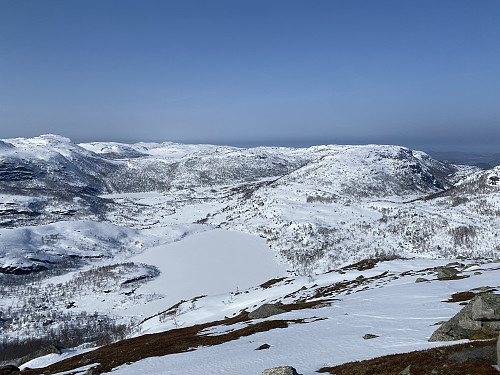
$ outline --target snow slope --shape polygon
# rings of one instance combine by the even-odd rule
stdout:
[[[197,373],[234,375],[239,374],[260,374],[264,369],[285,365],[292,365],[303,375],[314,375],[319,368],[388,354],[399,353],[450,344],[427,341],[439,322],[448,319],[462,308],[461,304],[445,302],[454,293],[472,290],[478,292],[486,287],[499,289],[500,263],[468,263],[472,268],[464,264],[463,279],[442,281],[435,278],[434,267],[444,265],[453,260],[430,260],[415,259],[379,262],[374,268],[362,271],[352,270],[337,271],[316,276],[312,279],[304,276],[289,276],[267,288],[255,287],[230,293],[211,295],[197,299],[194,306],[188,301],[178,306],[174,317],[162,320],[155,317],[144,322],[144,333],[157,332],[223,318],[238,313],[242,309],[250,311],[262,303],[325,300],[324,296],[318,296],[317,292],[330,290],[328,297],[334,299],[315,308],[300,309],[271,317],[264,320],[302,320],[302,323],[292,323],[286,328],[280,328],[258,333],[211,347],[200,347],[188,352],[150,358],[118,367],[111,373],[124,375],[141,373],[158,374],[192,374]],[[251,323],[240,323],[228,326],[218,326],[205,332],[211,335],[218,335],[245,327]],[[45,366],[57,360],[53,355],[42,359],[38,359],[23,365],[29,367]],[[380,336],[369,341],[362,338],[368,333]],[[429,282],[415,283],[417,277],[427,277]],[[263,344],[268,344],[271,348],[264,350],[254,350]],[[331,288],[341,284],[346,288]]]
[[[354,294],[339,294],[340,299],[329,307],[296,311],[276,316],[275,319],[306,319],[310,323],[302,324],[293,324],[288,328],[261,333],[209,348],[199,348],[195,351],[148,359],[129,365],[122,366],[112,373],[128,375],[140,373],[159,374],[192,374],[196,373],[217,374],[260,374],[264,369],[285,365],[292,365],[303,375],[314,375],[319,368],[383,355],[423,349],[443,345],[443,343],[428,343],[428,339],[436,328],[435,324],[451,317],[463,307],[457,304],[443,302],[453,293],[486,286],[500,287],[498,282],[500,274],[497,264],[484,266],[483,274],[474,276],[472,271],[467,272],[469,279],[450,281],[432,281],[428,283],[415,283],[416,276],[407,276],[394,280],[381,280],[386,284],[367,290],[358,289]],[[361,274],[367,278],[381,274],[386,271],[400,273],[410,270],[421,270],[441,264],[435,261],[415,260],[385,262],[370,271],[318,276],[313,284],[328,285],[336,281],[353,279]],[[256,298],[251,294],[244,294],[234,302],[240,306],[245,304],[246,297],[251,304]],[[302,286],[311,287],[307,280],[299,279],[293,282],[295,288]],[[367,332],[381,336],[372,340],[362,339]],[[257,347],[265,343],[271,345],[271,349],[256,351]],[[290,285],[284,285],[285,290],[290,289]]]

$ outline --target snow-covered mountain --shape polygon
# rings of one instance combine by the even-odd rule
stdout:
[[[0,140],[0,286],[0,337],[7,342],[46,342],[58,335],[77,332],[77,340],[64,335],[66,345],[73,346],[86,342],[100,342],[162,330],[181,324],[205,324],[256,306],[264,301],[295,303],[314,300],[345,276],[341,267],[367,258],[388,261],[383,285],[394,285],[389,281],[410,275],[408,266],[395,259],[413,259],[411,275],[425,275],[427,268],[458,258],[485,261],[499,256],[500,239],[497,235],[500,219],[500,166],[488,170],[439,162],[423,152],[397,146],[379,145],[348,146],[331,145],[302,148],[263,147],[248,148],[208,145],[187,145],[168,142],[127,144],[104,142],[78,144],[54,134],[37,137]],[[364,290],[361,283],[328,294],[332,298]],[[275,277],[276,288],[252,288]],[[186,316],[167,313],[172,305],[182,308]],[[345,283],[349,283],[361,274],[353,272]],[[310,289],[307,296],[297,290]],[[112,339],[104,334],[116,332]],[[100,331],[99,323],[108,327]]]
[[[414,254],[424,256],[492,255],[500,243],[491,230],[500,211],[496,169],[486,171],[440,163],[422,152],[396,146],[369,145],[365,146],[317,146],[304,149],[265,147],[246,149],[208,145],[187,145],[171,143],[140,143],[131,145],[102,142],[76,145],[66,138],[51,134],[29,139],[5,139],[0,154],[0,205],[1,223],[5,228],[53,223],[63,220],[89,220],[136,228],[165,227],[180,223],[210,224],[262,236],[299,272],[325,271],[339,264],[375,256],[408,256]]]

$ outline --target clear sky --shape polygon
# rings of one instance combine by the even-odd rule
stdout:
[[[400,144],[424,149],[493,151],[500,152],[500,0],[226,0],[0,0],[0,138],[36,136],[45,133],[62,134],[76,141],[108,140],[128,142],[165,140],[241,145],[305,145],[331,143],[371,143]]]

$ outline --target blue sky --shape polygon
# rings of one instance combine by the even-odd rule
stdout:
[[[424,0],[375,1],[349,0],[202,0],[155,1],[101,0],[0,0],[0,138],[56,133],[67,136],[76,141],[109,140],[129,142],[164,140],[242,145],[305,145],[329,143],[377,143],[400,144],[418,148],[449,150],[500,151],[500,1]]]

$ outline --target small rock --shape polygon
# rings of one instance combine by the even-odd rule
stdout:
[[[266,318],[275,315],[287,312],[279,307],[282,305],[278,302],[274,304],[264,304],[255,310],[249,313],[248,316],[251,319],[257,319]]]
[[[418,283],[423,282],[427,282],[430,280],[423,278],[417,278],[415,282]]]
[[[369,339],[373,339],[379,337],[378,335],[370,334],[365,334],[363,337],[363,339],[367,340]]]
[[[451,267],[438,267],[437,270],[437,278],[441,280],[441,279],[445,279],[453,277],[454,277],[460,272],[456,269]]]
[[[284,366],[280,367],[277,367],[269,369],[264,370],[261,375],[299,375],[295,369],[296,368],[294,368],[290,366]]]
[[[408,365],[406,368],[401,371],[398,375],[411,375],[411,373],[412,365]]]
[[[269,349],[271,346],[268,344],[262,344],[262,345],[255,349],[256,350],[262,350]]]
[[[92,369],[88,369],[84,374],[85,375],[99,375],[103,373],[101,371],[96,369],[97,368],[90,368]]]
[[[474,275],[480,275],[483,273],[481,272],[478,271],[474,272]]]
[[[364,280],[364,276],[362,275],[358,276],[355,280],[360,281]]]

